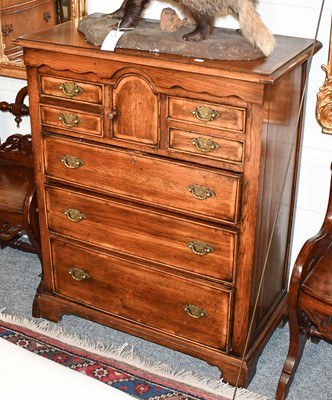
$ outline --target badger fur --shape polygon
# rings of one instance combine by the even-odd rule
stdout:
[[[270,55],[274,49],[275,43],[274,38],[272,34],[262,21],[255,8],[258,0],[173,0],[173,2],[179,4],[182,9],[193,19],[196,24],[196,28],[188,34],[184,35],[184,39],[190,41],[200,41],[206,39],[212,33],[216,16],[225,16],[229,14],[233,15],[238,19],[243,36],[253,45],[259,48],[266,57]],[[131,28],[136,25],[143,10],[152,0],[124,0],[122,6],[109,16],[121,19],[120,28]]]

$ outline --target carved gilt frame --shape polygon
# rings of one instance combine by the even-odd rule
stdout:
[[[26,74],[25,67],[23,62],[14,62],[9,60],[4,53],[3,43],[2,36],[2,28],[0,31],[0,76],[4,76],[22,79],[26,79]],[[83,16],[87,14],[87,4],[88,0],[69,0],[70,4],[71,11],[71,19],[81,18]],[[1,28],[1,10],[0,12],[0,28]]]
[[[323,133],[332,135],[332,20],[331,18],[330,39],[329,48],[328,65],[322,65],[322,69],[325,71],[326,77],[323,86],[321,86],[317,95],[316,113],[316,117],[317,121],[322,128]]]

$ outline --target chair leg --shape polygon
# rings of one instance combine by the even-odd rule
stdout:
[[[23,209],[24,220],[25,222],[24,227],[30,242],[34,248],[37,255],[41,258],[41,252],[40,237],[38,217],[38,212],[36,194],[34,188],[31,193],[27,195]]]
[[[286,399],[289,389],[293,380],[301,358],[303,353],[304,347],[308,337],[299,322],[299,317],[297,314],[296,310],[290,313],[289,318],[290,341],[288,354],[285,362],[283,368],[278,384],[276,396],[276,400],[282,400]]]
[[[37,202],[34,184],[31,184],[31,186],[27,192],[22,209],[22,215],[20,223],[15,223],[4,221],[0,221],[0,249],[4,248],[7,246],[27,252],[34,253],[41,257],[40,235],[39,231]],[[27,235],[29,242],[22,240],[23,233]]]

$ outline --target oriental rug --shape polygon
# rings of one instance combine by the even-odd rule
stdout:
[[[143,360],[125,344],[120,348],[113,348],[98,342],[94,342],[89,339],[71,335],[65,332],[55,324],[44,320],[30,319],[18,316],[12,316],[0,311],[0,338],[8,341],[49,360],[98,380],[119,390],[126,393],[135,398],[145,400],[224,400],[234,399],[245,400],[266,400],[267,397],[256,394],[244,389],[237,389],[234,397],[234,388],[222,381],[212,381],[207,378],[201,378],[190,372],[176,372],[164,365],[153,365],[147,360]]]

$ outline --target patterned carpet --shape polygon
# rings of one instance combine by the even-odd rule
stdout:
[[[39,323],[30,320],[17,318],[0,314],[0,339],[4,339],[25,349],[71,369],[98,380],[138,399],[147,400],[209,400],[216,399],[221,400],[232,399],[234,395],[234,389],[221,381],[217,382],[203,383],[196,380],[194,376],[173,377],[170,371],[162,365],[152,367],[138,359],[132,351],[127,349],[126,343],[122,348],[116,349],[105,348],[99,343],[94,343],[88,340],[68,335],[62,330],[47,322]],[[236,394],[236,399],[257,400],[263,400],[267,398],[241,389]]]

